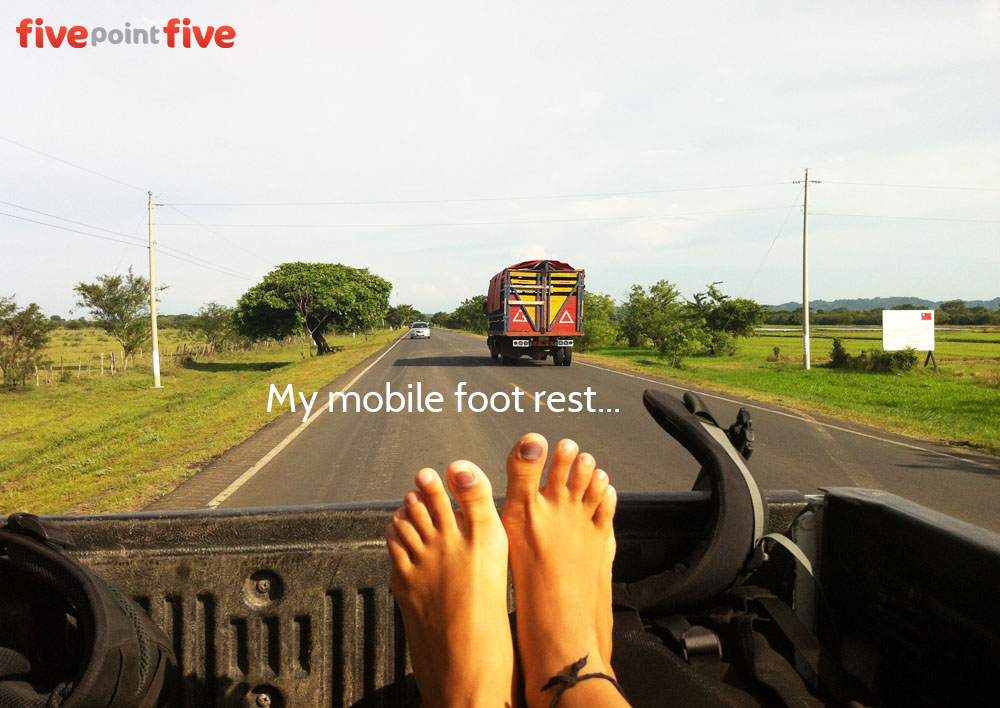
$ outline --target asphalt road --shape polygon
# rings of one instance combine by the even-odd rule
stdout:
[[[267,506],[400,499],[410,488],[417,469],[428,465],[443,472],[450,460],[470,458],[485,470],[499,495],[505,487],[504,461],[512,443],[527,431],[542,433],[551,443],[570,436],[595,457],[620,491],[689,490],[697,473],[697,463],[647,415],[640,398],[644,388],[660,387],[679,396],[688,389],[673,383],[605,369],[577,357],[570,368],[522,359],[518,366],[503,366],[490,359],[483,339],[434,329],[430,340],[400,340],[338,379],[318,394],[310,423],[304,427],[302,404],[217,460],[191,480],[150,507],[154,509]],[[755,401],[697,389],[722,425],[731,424],[740,406],[751,409],[757,439],[750,467],[762,489],[795,489],[808,494],[829,486],[858,486],[889,491],[955,517],[1000,532],[1000,460]],[[343,390],[385,396],[386,386],[405,395],[420,389],[425,412],[415,410],[367,412],[342,412],[339,399],[332,414],[326,411],[328,393]],[[470,411],[470,396],[463,396],[461,413],[455,392],[460,389],[476,395],[471,402],[478,409],[490,395],[496,408],[511,405],[507,412]],[[426,411],[426,395],[440,393],[439,412]],[[554,391],[567,395],[566,402],[550,397]],[[267,406],[268,391],[262,391],[260,405]],[[369,408],[383,403],[370,395]]]

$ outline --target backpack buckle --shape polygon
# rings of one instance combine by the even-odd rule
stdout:
[[[75,545],[71,535],[67,530],[55,524],[45,521],[33,514],[22,512],[16,512],[7,517],[6,529],[11,532],[18,533],[25,536],[31,537],[44,543],[64,549]]]
[[[653,621],[653,628],[657,630],[659,635],[671,643],[673,649],[682,655],[685,661],[690,663],[693,656],[701,656],[714,655],[721,659],[722,655],[721,641],[715,632],[703,626],[690,624],[683,616],[674,614]]]

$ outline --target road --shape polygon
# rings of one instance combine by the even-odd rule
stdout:
[[[425,465],[443,472],[450,460],[471,458],[487,472],[499,496],[505,487],[504,461],[512,443],[527,431],[540,432],[551,442],[569,436],[595,456],[620,491],[689,490],[698,470],[692,458],[651,420],[640,401],[644,388],[660,387],[679,396],[687,389],[671,382],[607,369],[577,357],[570,368],[522,359],[518,366],[502,366],[490,359],[483,339],[435,329],[430,340],[398,340],[318,393],[310,422],[303,426],[302,404],[217,460],[172,493],[152,505],[151,509],[270,506],[400,499],[412,486],[413,475]],[[812,494],[822,486],[858,486],[889,491],[955,517],[1000,532],[1000,460],[734,396],[698,390],[723,426],[732,423],[740,406],[751,409],[757,441],[749,466],[763,489],[793,489]],[[369,408],[377,408],[388,384],[393,392],[439,393],[439,411],[361,412],[343,412],[338,398],[334,413],[327,413],[328,393],[346,389],[367,397]],[[496,407],[511,406],[507,412],[469,411],[470,396],[463,396],[461,413],[455,391],[486,394],[471,401],[478,408],[491,396]],[[578,408],[589,402],[595,412],[572,412],[571,400],[561,403],[552,393],[577,394]],[[260,405],[267,406],[268,391],[262,391]]]

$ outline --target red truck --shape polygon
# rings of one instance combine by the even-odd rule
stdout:
[[[584,334],[584,272],[563,262],[552,260],[533,260],[518,263],[502,270],[491,279],[484,309],[489,322],[487,343],[493,360],[500,358],[505,365],[514,365],[519,357],[526,356],[543,361],[551,354],[555,365],[571,366],[574,340]]]

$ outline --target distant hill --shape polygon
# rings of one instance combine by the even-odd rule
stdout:
[[[845,308],[851,310],[862,310],[869,311],[877,308],[888,309],[902,305],[909,304],[921,309],[936,309],[943,301],[932,301],[915,297],[893,297],[881,298],[877,297],[868,299],[840,299],[832,301],[818,300],[810,300],[811,311],[828,311],[839,308]],[[1000,296],[988,301],[980,300],[964,301],[967,307],[985,307],[991,310],[1000,310]],[[789,311],[801,309],[801,302],[787,302],[773,307],[774,311]]]

